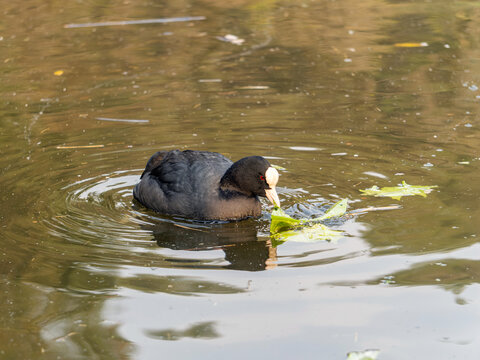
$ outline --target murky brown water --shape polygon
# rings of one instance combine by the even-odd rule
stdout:
[[[0,357],[6,359],[101,359],[216,358],[343,359],[348,351],[377,348],[381,359],[477,359],[480,355],[480,292],[479,197],[480,9],[475,1],[239,1],[106,1],[48,2],[33,0],[10,2],[0,0],[0,92],[0,221]],[[339,198],[350,198],[350,209],[402,205],[398,210],[372,212],[332,224],[332,228],[345,230],[350,235],[337,242],[289,243],[272,248],[268,231],[270,209],[265,202],[263,218],[227,224],[204,224],[162,217],[132,202],[131,192],[149,156],[157,150],[174,148],[218,151],[234,159],[253,154],[263,155],[282,167],[279,194],[286,212],[297,217],[317,216]],[[426,198],[411,197],[398,200],[361,197],[359,190],[373,185],[392,186],[401,182],[440,186]],[[206,17],[170,23],[76,26],[91,23],[181,17]],[[219,40],[229,33],[245,41],[240,45]]]

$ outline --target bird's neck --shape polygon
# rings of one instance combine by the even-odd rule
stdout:
[[[239,188],[232,184],[223,184],[221,183],[219,188],[220,194],[222,198],[227,199],[237,197],[252,197],[252,194],[247,194],[249,193],[240,190]]]
[[[225,199],[228,199],[236,197],[251,197],[254,195],[244,191],[242,191],[234,180],[228,172],[227,172],[220,181],[219,192],[220,190],[220,196]]]
[[[236,173],[232,165],[230,168],[228,168],[224,175],[222,177],[220,181],[220,189],[222,190],[229,191],[227,190],[234,191],[238,191],[240,190],[238,184],[235,179],[234,173]]]
[[[239,170],[236,165],[238,163],[234,163],[225,173],[222,177],[220,181],[220,191],[222,196],[227,198],[238,196],[250,197],[254,197],[255,195],[248,191],[242,189],[236,180],[237,176],[239,176]]]

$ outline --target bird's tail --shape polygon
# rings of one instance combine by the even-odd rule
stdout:
[[[159,165],[168,151],[159,151],[157,152],[151,156],[146,165],[145,169],[140,178],[142,178],[145,174],[150,172]]]

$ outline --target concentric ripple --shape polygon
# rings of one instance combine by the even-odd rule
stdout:
[[[65,200],[65,209],[47,221],[51,234],[75,242],[88,243],[94,246],[124,246],[129,243],[148,240],[147,232],[140,229],[138,225],[143,223],[132,206],[132,188],[138,180],[138,171],[118,171],[113,173],[100,175],[70,184],[60,189]]]
[[[133,200],[132,189],[139,179],[140,170],[126,170],[104,174],[74,182],[60,188],[60,192],[51,196],[57,199],[62,198],[64,202],[59,204],[52,201],[53,214],[39,221],[49,235],[54,237],[54,243],[50,242],[49,251],[53,248],[71,253],[75,251],[92,260],[101,267],[106,264],[121,264],[126,262],[131,265],[142,266],[146,264],[157,267],[198,268],[236,267],[254,270],[265,269],[269,255],[269,250],[265,241],[259,241],[259,234],[265,234],[264,230],[268,228],[267,218],[228,223],[224,222],[198,222],[176,217],[165,217],[145,208]]]
[[[128,264],[138,266],[150,266],[166,268],[194,268],[201,269],[230,268],[253,271],[263,270],[277,266],[306,266],[313,263],[333,262],[356,255],[359,248],[351,249],[328,243],[283,245],[279,248],[272,247],[269,234],[270,217],[268,208],[264,207],[264,215],[259,219],[251,219],[235,222],[200,222],[177,217],[165,217],[145,208],[133,200],[132,190],[139,179],[140,169],[117,171],[80,180],[59,188],[57,193],[50,196],[55,199],[48,215],[44,212],[44,218],[39,221],[45,231],[54,241],[48,243],[48,251],[51,257],[52,251],[62,251],[97,264],[96,266]],[[279,188],[279,192],[285,204],[285,211],[296,217],[308,217],[318,215],[324,212],[326,202],[321,198],[311,198],[311,194],[302,189]]]

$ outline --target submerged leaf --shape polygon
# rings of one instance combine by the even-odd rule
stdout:
[[[425,196],[433,190],[431,189],[438,187],[437,185],[429,186],[424,186],[410,185],[403,181],[402,180],[402,184],[396,187],[386,187],[380,188],[377,186],[373,186],[370,188],[364,190],[360,190],[364,195],[368,195],[378,197],[390,197],[396,200],[400,200],[401,196],[408,196],[419,195],[423,197],[427,197]]]
[[[376,360],[378,357],[380,351],[378,350],[364,350],[366,351],[351,352],[347,354],[347,360]]]

